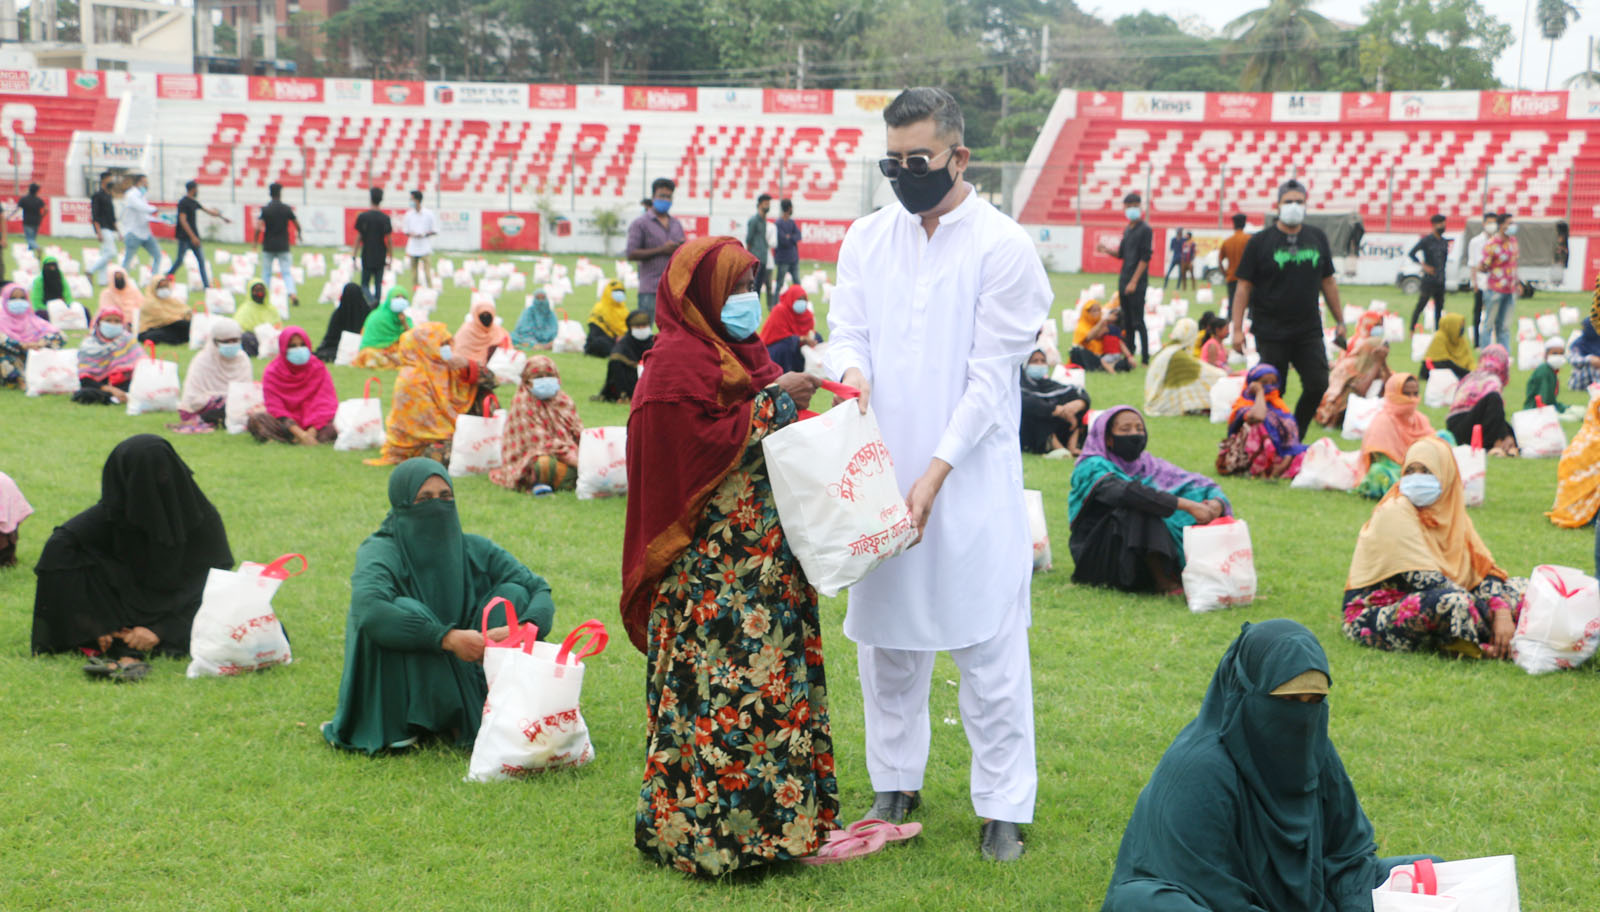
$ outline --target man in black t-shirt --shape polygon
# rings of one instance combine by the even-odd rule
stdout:
[[[109,171],[103,171],[100,175],[100,187],[91,197],[91,220],[100,241],[100,257],[89,270],[98,284],[103,285],[107,283],[106,267],[116,261],[118,233],[115,207],[110,191],[114,184],[114,175]]]
[[[30,183],[27,194],[18,200],[16,208],[21,214],[25,238],[29,250],[35,251],[39,249],[36,243],[38,232],[42,224],[42,214],[47,202],[39,196],[40,184]]]
[[[1149,265],[1152,255],[1153,233],[1151,226],[1142,217],[1142,196],[1137,192],[1131,192],[1124,197],[1125,212],[1128,222],[1118,247],[1115,251],[1101,242],[1097,242],[1097,248],[1101,254],[1118,258],[1121,262],[1118,285],[1121,324],[1124,337],[1128,341],[1130,360],[1133,339],[1137,336],[1142,364],[1148,365],[1150,356],[1148,336],[1144,320]]]
[[[1260,361],[1277,369],[1279,390],[1284,389],[1291,363],[1299,376],[1302,392],[1295,406],[1295,417],[1303,440],[1328,384],[1329,372],[1318,300],[1319,293],[1323,296],[1337,333],[1336,344],[1344,347],[1339,295],[1328,237],[1318,228],[1304,225],[1307,195],[1305,187],[1292,179],[1279,187],[1277,222],[1251,237],[1244,249],[1237,272],[1238,283],[1232,307],[1233,348],[1242,355],[1245,346],[1244,317],[1248,309]]]
[[[1446,292],[1446,275],[1450,244],[1445,238],[1446,217],[1436,212],[1430,219],[1430,232],[1422,237],[1407,254],[1409,258],[1420,265],[1423,271],[1419,297],[1412,313],[1410,325],[1416,328],[1429,300],[1434,302],[1435,327],[1443,315]]]
[[[282,184],[275,182],[269,185],[269,203],[260,210],[254,240],[261,246],[261,280],[270,286],[272,265],[276,262],[292,307],[299,305],[292,273],[291,241],[289,227],[292,222],[297,233],[301,230],[293,209],[281,201]]]
[[[209,288],[209,279],[200,237],[197,226],[197,214],[202,211],[227,223],[229,219],[219,211],[202,205],[198,200],[198,181],[191,180],[186,183],[186,195],[177,203],[177,219],[175,231],[177,242],[177,251],[167,275],[174,275],[182,264],[186,252],[193,250],[203,288]]]
[[[372,207],[357,216],[354,225],[359,240],[352,250],[352,256],[358,259],[361,267],[360,285],[370,305],[375,305],[381,298],[383,276],[392,256],[392,220],[381,208],[383,188],[373,187],[368,191]]]

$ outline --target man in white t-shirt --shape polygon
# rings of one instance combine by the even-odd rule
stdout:
[[[436,215],[430,210],[423,208],[423,192],[414,189],[411,193],[412,207],[403,218],[402,231],[408,238],[405,251],[410,258],[413,271],[413,288],[420,287],[419,273],[425,276],[429,285],[433,284],[435,277],[429,258],[433,251],[433,238],[438,234],[438,223]]]
[[[1467,259],[1474,291],[1474,306],[1471,326],[1474,337],[1474,346],[1481,347],[1480,329],[1487,278],[1486,274],[1480,269],[1485,244],[1497,231],[1497,214],[1491,211],[1483,213],[1483,231],[1469,241]]]

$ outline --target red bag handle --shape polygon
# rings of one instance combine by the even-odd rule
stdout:
[[[1536,403],[1539,408],[1543,408],[1545,404],[1542,398],[1542,395],[1536,395],[1535,398]]]
[[[859,399],[860,391],[852,387],[832,381],[822,380],[819,384],[820,388],[834,395],[837,399],[845,400]]]
[[[1432,359],[1425,359],[1425,365],[1431,373],[1434,369],[1434,364]]]
[[[380,379],[375,376],[370,376],[365,382],[363,392],[363,398],[368,399],[372,398],[370,390],[373,383]]]
[[[308,561],[302,553],[286,553],[264,567],[259,574],[263,577],[278,579],[285,579],[301,575],[308,569]],[[297,558],[301,564],[300,569],[292,573],[287,571],[287,565]]]
[[[1581,589],[1569,589],[1561,578],[1560,574],[1551,569],[1548,573],[1549,580],[1552,586],[1563,598],[1571,598],[1578,594]]]
[[[1423,858],[1415,862],[1414,867],[1415,873],[1413,892],[1428,895],[1438,895],[1438,889],[1437,876],[1432,859]]]
[[[148,358],[151,360],[157,360],[156,355],[155,344],[153,340],[147,340],[144,344],[148,354]]]
[[[484,399],[483,408],[483,417],[493,417],[495,411],[500,410],[500,403],[496,395],[490,394]],[[492,401],[493,407],[489,407]]]
[[[555,660],[557,665],[571,664],[576,665],[581,664],[582,660],[602,652],[608,644],[609,636],[603,624],[596,619],[590,619],[574,629],[563,642]],[[573,648],[587,636],[581,650]]]
[[[520,648],[526,653],[531,653],[538,636],[538,626],[530,622],[524,624],[518,622],[513,603],[504,597],[495,597],[485,604],[483,608],[480,628],[484,641],[485,648]],[[504,640],[496,641],[490,639],[488,626],[489,614],[495,606],[504,604],[509,634]]]

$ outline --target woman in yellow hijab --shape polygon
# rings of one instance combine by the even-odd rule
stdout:
[[[1589,525],[1600,511],[1600,397],[1590,402],[1582,427],[1563,452],[1558,465],[1558,485],[1553,507],[1546,515],[1552,523],[1560,527],[1575,529]],[[1595,552],[1600,556],[1600,544]]]
[[[386,438],[379,457],[365,460],[367,465],[397,465],[412,457],[426,456],[448,464],[457,416],[474,410],[479,397],[493,391],[493,374],[479,362],[471,361],[452,351],[450,329],[443,323],[429,321],[403,333],[398,344],[399,374],[396,380],[386,426]]]
[[[589,316],[588,335],[584,348],[585,354],[608,359],[617,340],[627,332],[627,298],[624,282],[613,279],[605,285]]]
[[[1344,634],[1359,644],[1392,651],[1439,650],[1474,657],[1507,658],[1528,580],[1509,577],[1494,561],[1466,513],[1464,492],[1451,447],[1439,438],[1429,436],[1414,442],[1406,452],[1401,480],[1380,501],[1359,534],[1346,585],[1343,619]]]
[[[1449,369],[1460,379],[1476,368],[1476,351],[1466,336],[1465,318],[1458,313],[1446,313],[1442,319],[1427,348],[1422,368],[1419,374],[1421,379],[1426,380],[1431,369]]]

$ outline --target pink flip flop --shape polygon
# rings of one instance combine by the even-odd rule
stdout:
[[[895,825],[879,819],[865,819],[829,833],[824,844],[815,855],[800,859],[804,864],[819,865],[837,863],[867,856],[879,852],[890,842],[905,842],[921,834],[922,825],[917,822]]]

